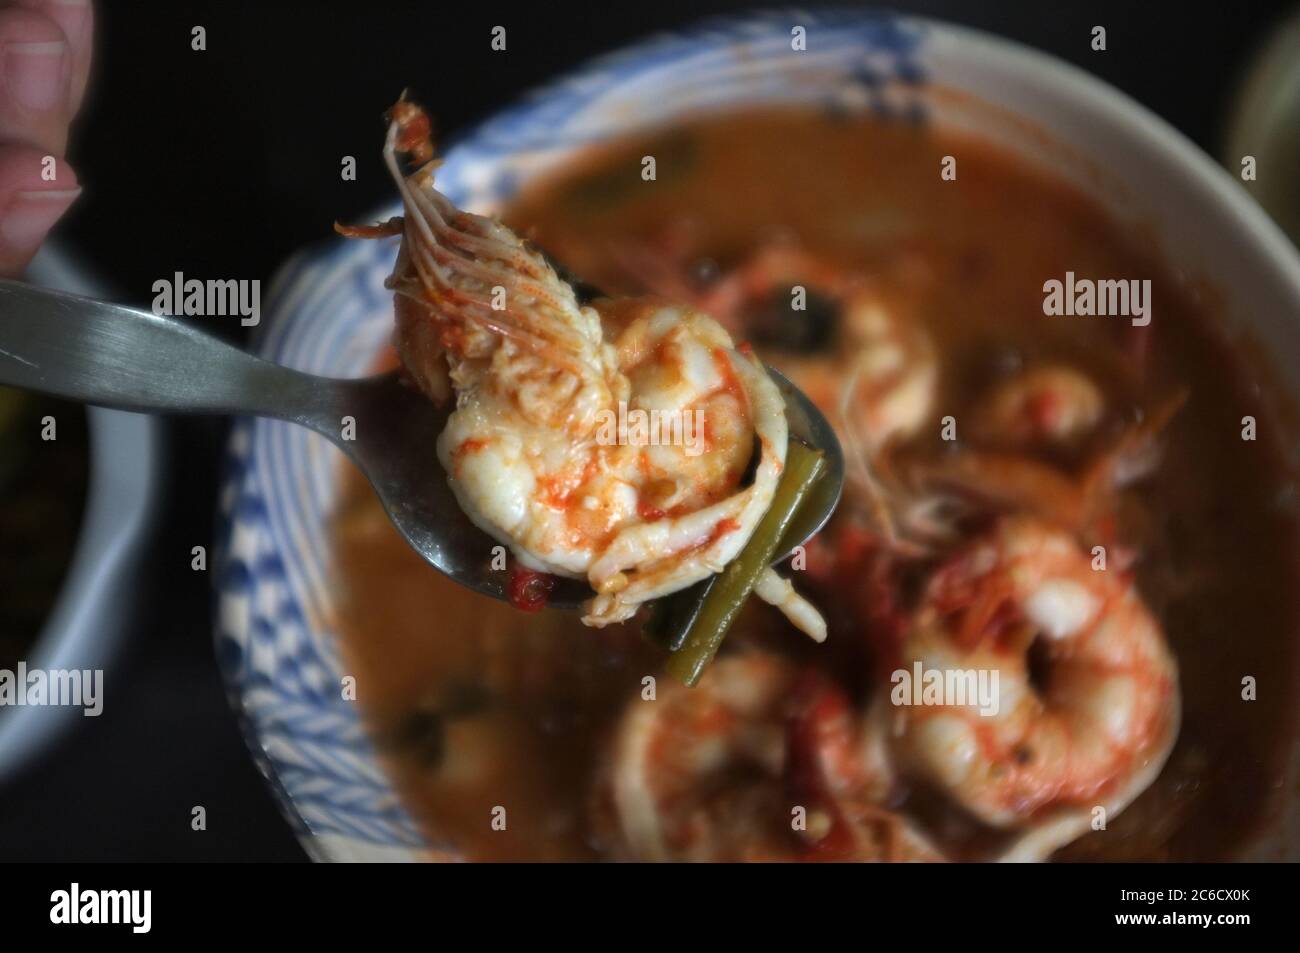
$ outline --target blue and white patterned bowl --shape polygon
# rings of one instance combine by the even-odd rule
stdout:
[[[755,103],[798,102],[972,128],[1085,187],[1120,215],[1154,228],[1172,259],[1223,289],[1231,312],[1276,354],[1300,355],[1300,262],[1289,244],[1239,187],[1168,125],[1082,71],[1004,40],[943,24],[858,12],[788,12],[706,23],[596,61],[471,131],[447,154],[437,184],[457,204],[482,213],[499,209],[518,187],[586,145],[691,113]],[[251,750],[309,854],[323,860],[402,860],[433,856],[379,764],[354,703],[342,699],[340,655],[331,625],[327,527],[341,471],[337,449],[307,430],[270,420],[243,420],[234,427],[220,502],[222,526],[218,570],[217,652]],[[396,251],[394,242],[335,242],[292,258],[273,283],[257,348],[262,357],[306,371],[344,377],[365,375],[391,335],[391,295],[382,288]],[[1300,360],[1280,370],[1292,394],[1300,397]],[[795,27],[805,29],[806,50],[794,49]],[[1296,837],[1280,838],[1293,852]]]

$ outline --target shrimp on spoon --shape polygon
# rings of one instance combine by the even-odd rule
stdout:
[[[339,227],[341,234],[358,237],[402,236],[401,250],[388,284],[397,294],[396,348],[409,377],[434,401],[456,401],[435,448],[457,502],[473,523],[510,550],[525,569],[587,582],[595,594],[583,605],[583,623],[597,627],[629,620],[642,605],[718,574],[742,552],[775,499],[786,463],[789,434],[786,400],[765,367],[708,315],[656,298],[601,300],[585,305],[542,255],[497,221],[460,210],[433,187],[436,168],[428,119],[422,109],[403,98],[390,111],[384,159],[404,201],[405,215],[378,226]],[[779,605],[796,625],[821,638],[825,627],[816,611],[766,567],[750,588]],[[404,175],[398,161],[405,156],[416,168]]]

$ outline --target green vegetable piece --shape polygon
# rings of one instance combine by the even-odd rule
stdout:
[[[787,529],[825,467],[824,454],[792,439],[788,446],[784,470],[770,506],[740,554],[719,573],[707,581],[708,587],[690,623],[681,647],[670,656],[667,663],[668,672],[688,686],[695,685],[705,668],[715,655],[760,576],[769,566]]]

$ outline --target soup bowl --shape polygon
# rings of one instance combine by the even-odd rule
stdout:
[[[437,184],[456,204],[480,213],[501,209],[519,188],[593,144],[692,115],[759,104],[809,104],[973,131],[1074,184],[1159,246],[1162,256],[1221,295],[1230,333],[1261,354],[1300,356],[1300,265],[1295,250],[1238,183],[1165,122],[1083,71],[1019,45],[986,34],[931,21],[857,12],[788,12],[709,22],[597,60],[464,134],[447,153]],[[219,508],[222,525],[216,628],[217,654],[252,752],[310,855],[325,860],[435,859],[446,855],[425,839],[388,779],[344,683],[348,672],[335,635],[335,587],[331,584],[329,521],[343,475],[337,450],[310,432],[271,420],[249,420],[233,428]],[[390,339],[392,296],[382,287],[397,251],[393,242],[335,243],[294,256],[274,281],[257,349],[264,357],[305,371],[345,377],[366,374]],[[1240,851],[1243,856],[1296,856],[1295,802]],[[1267,371],[1287,405],[1300,405],[1300,360],[1280,360]]]

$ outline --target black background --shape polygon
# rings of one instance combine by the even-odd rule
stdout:
[[[60,233],[124,301],[148,306],[153,281],[177,271],[203,278],[268,278],[292,249],[328,235],[332,220],[360,218],[391,197],[391,185],[380,170],[381,111],[408,85],[448,133],[484,117],[539,81],[650,32],[753,4],[711,2],[537,3],[518,9],[495,2],[366,3],[115,0],[97,3],[97,55],[90,93],[69,152],[86,191]],[[115,701],[0,796],[0,860],[299,860],[304,858],[253,768],[226,704],[211,652],[211,595],[206,578],[189,570],[190,546],[211,542],[218,456],[226,427],[219,421],[184,420],[168,423],[168,491],[152,551],[137,634],[114,684]],[[896,8],[978,26],[1045,49],[1100,76],[1159,113],[1208,151],[1216,152],[1232,95],[1246,61],[1292,3],[966,2],[894,3]],[[490,30],[499,23],[508,29],[508,53],[490,51]],[[1090,29],[1100,23],[1108,30],[1108,51],[1089,50]],[[340,158],[348,154],[358,159],[357,181],[340,181]],[[207,808],[208,831],[190,831],[190,809]],[[207,51],[191,51],[190,29],[206,27]],[[209,329],[233,337],[238,322],[217,319]]]

